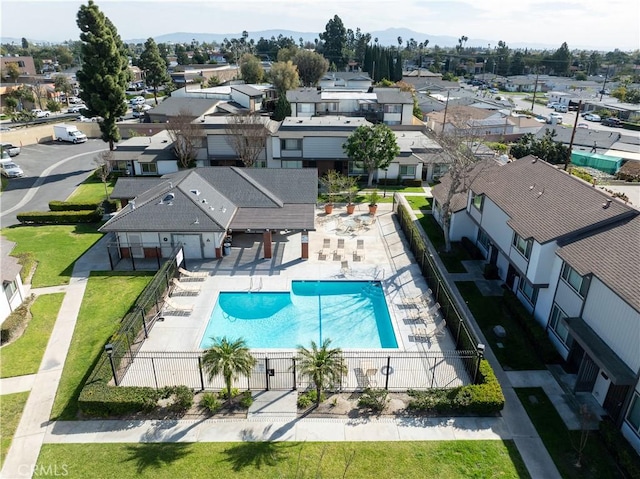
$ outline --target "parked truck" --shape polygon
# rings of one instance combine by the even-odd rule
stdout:
[[[87,137],[85,134],[78,130],[76,126],[72,125],[58,124],[54,126],[54,135],[59,142],[64,141],[75,143],[81,143],[87,141]]]

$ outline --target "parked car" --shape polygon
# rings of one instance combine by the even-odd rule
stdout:
[[[80,113],[82,110],[87,109],[86,105],[82,104],[77,104],[68,108],[67,113]]]
[[[597,122],[601,121],[601,117],[598,115],[594,113],[588,113],[584,115],[584,119],[588,121],[592,121]]]
[[[11,143],[1,143],[0,147],[2,151],[6,151],[9,155],[11,157],[19,155],[21,151],[20,147],[12,145]]]
[[[141,105],[146,103],[146,99],[142,96],[137,96],[130,100],[130,103],[135,106],[136,105]]]
[[[553,108],[551,109],[555,108],[556,105],[560,105],[559,104],[558,102],[548,102],[546,106],[548,108]]]
[[[16,164],[12,160],[8,159],[8,154],[6,158],[2,158],[0,161],[0,173],[4,176],[8,178],[18,178],[24,176],[23,170]]]
[[[562,113],[566,113],[568,112],[568,108],[567,105],[561,104],[557,104],[554,106],[554,110],[557,112]]]
[[[77,97],[70,97],[69,99],[69,103],[74,104],[78,104],[83,103],[83,100]]]
[[[145,104],[143,105],[138,105],[133,108],[133,110],[132,114],[133,118],[138,118],[143,117],[145,112],[152,109],[151,105]]]
[[[622,127],[622,121],[619,119],[615,117],[607,117],[609,118],[604,118],[601,122],[602,125],[613,127]]]
[[[610,94],[610,90],[608,89],[602,89],[597,93],[604,95],[608,95]]]
[[[577,126],[577,128],[588,129],[589,127],[589,125],[585,123],[578,123]]]
[[[98,122],[102,120],[102,118],[97,116],[95,117],[86,117],[83,115],[78,115],[80,116],[76,117],[76,120],[80,122]]]
[[[546,122],[550,124],[553,123],[554,119],[557,124],[561,124],[563,121],[563,116],[556,112],[552,112],[549,116]]]
[[[35,118],[45,118],[50,116],[50,112],[45,110],[37,109],[32,109],[31,112],[33,114],[37,117]]]

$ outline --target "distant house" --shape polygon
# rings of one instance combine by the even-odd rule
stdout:
[[[221,258],[223,243],[230,234],[261,234],[264,258],[272,257],[272,235],[282,231],[306,232],[314,230],[315,206],[317,199],[318,176],[315,169],[276,170],[269,169],[222,167],[190,169],[155,179],[133,178],[120,178],[113,191],[111,198],[123,200],[126,205],[120,212],[101,227],[100,231],[113,233],[116,237],[120,256],[124,258],[147,258],[168,257],[175,246],[181,243],[186,259]],[[301,257],[308,257],[308,245],[302,237]]]
[[[176,116],[181,112],[188,112],[190,116],[194,119],[213,114],[216,110],[217,105],[220,103],[220,100],[212,99],[171,96],[160,103],[145,114],[149,117],[151,123],[165,123],[171,118]]]
[[[34,62],[33,57],[29,56],[0,56],[0,70],[4,72],[8,64],[16,64],[19,70],[21,75],[27,75],[34,76],[37,74]]]
[[[574,392],[589,392],[616,423],[636,450],[640,452],[640,355],[637,348],[640,335],[640,267],[640,250],[637,246],[640,235],[640,211],[624,204],[591,185],[535,157],[529,156],[500,166],[496,162],[480,163],[469,174],[469,189],[453,197],[450,233],[452,239],[468,238],[478,246],[488,263],[496,267],[499,277],[545,330],[575,379]],[[435,218],[441,222],[443,203],[446,197],[449,178],[445,175],[442,182],[433,188]]]
[[[9,255],[15,246],[15,243],[7,240],[3,237],[0,237],[0,245],[1,257],[0,255],[1,268],[0,275],[2,279],[2,288],[3,294],[0,300],[0,323],[6,319],[14,309],[18,307],[25,299],[25,293],[20,274],[22,267],[18,262],[17,258]]]
[[[113,151],[112,171],[134,176],[154,176],[178,172],[178,160],[173,149],[173,142],[167,130],[165,130],[150,137],[133,137],[119,143],[117,149]]]
[[[336,89],[355,90],[367,91],[373,84],[373,82],[369,75],[365,72],[328,72],[318,81],[318,87],[324,90]]]

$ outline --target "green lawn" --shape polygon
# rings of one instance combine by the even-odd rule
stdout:
[[[461,262],[463,260],[467,260],[472,259],[463,247],[457,242],[451,242],[451,252],[444,252],[445,244],[444,235],[442,229],[432,215],[428,214],[424,215],[418,213],[416,216],[420,224],[436,250],[445,267],[449,273],[465,273],[467,272]]]
[[[126,313],[153,276],[153,272],[109,272],[108,274],[100,273],[92,273],[88,281],[74,332],[51,414],[51,419],[74,419],[77,412],[77,399],[85,381],[108,340],[118,327],[120,320]]]
[[[581,467],[575,467],[578,456],[576,448],[580,442],[582,431],[569,431],[560,417],[542,388],[517,388],[516,392],[533,423],[547,449],[563,478],[570,479],[591,479],[608,478],[613,479],[625,477],[618,472],[616,465],[605,446],[602,442],[597,431],[590,431],[583,454]],[[532,403],[530,397],[535,397],[536,403]]]
[[[40,364],[64,297],[64,293],[58,293],[47,295],[39,296],[31,306],[32,317],[23,335],[13,343],[0,348],[0,377],[4,378],[32,374],[38,371]]]
[[[19,226],[2,229],[1,233],[9,240],[18,243],[11,254],[17,255],[24,252],[31,252],[35,255],[38,265],[32,280],[32,287],[41,287],[68,284],[72,271],[74,263],[86,250],[102,237],[102,233],[97,233],[95,225],[56,225],[54,226]]]
[[[431,204],[431,198],[424,196],[405,196],[405,198],[413,210],[425,210],[430,211],[432,207]]]
[[[105,200],[105,187],[102,181],[89,178],[77,187],[73,193],[65,200],[83,203],[99,203]],[[107,190],[109,195],[110,195],[115,185],[115,180],[107,181]]]
[[[240,479],[273,478],[322,478],[329,479],[346,477],[350,479],[391,478],[415,479],[434,478],[443,479],[476,478],[529,478],[528,474],[514,444],[510,441],[458,441],[400,442],[342,442],[320,443],[263,442],[221,443],[75,444],[44,444],[37,464],[67,466],[68,478],[119,479],[124,478],[182,479],[207,477]]]
[[[517,321],[510,316],[502,304],[501,297],[482,295],[474,282],[456,282],[457,286],[478,324],[491,346],[492,350],[504,369],[513,370],[530,370],[545,369],[545,366],[536,353],[535,346],[528,341],[525,332]],[[502,325],[505,329],[507,334],[505,338],[497,338],[492,330],[497,325]],[[502,344],[502,348],[498,347],[498,342]]]
[[[9,394],[0,396],[0,469],[9,450],[15,432],[17,428],[25,405],[30,392],[22,392],[20,393]]]

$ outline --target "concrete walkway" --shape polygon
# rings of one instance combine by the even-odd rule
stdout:
[[[110,269],[104,258],[106,236],[76,262],[69,285],[63,289],[67,291],[40,368],[35,377],[11,380],[16,388],[31,388],[31,392],[3,468],[1,478],[12,478],[30,477],[43,443],[204,442],[239,441],[372,441],[395,440],[407,441],[430,440],[514,440],[532,478],[552,479],[561,477],[518,399],[505,372],[501,368],[491,350],[487,348],[486,355],[503,387],[506,403],[501,418],[375,418],[333,419],[297,418],[295,414],[295,393],[284,392],[258,394],[246,420],[227,419],[140,421],[90,421],[50,422],[49,418],[90,271]],[[455,295],[482,341],[487,344],[451,280],[448,277]],[[46,290],[32,290],[35,293],[56,292]]]

